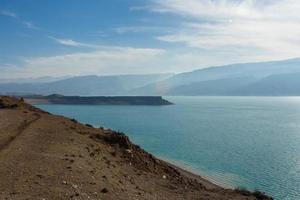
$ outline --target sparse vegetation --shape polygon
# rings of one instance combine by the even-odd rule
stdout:
[[[271,200],[274,199],[268,196],[264,193],[258,190],[256,190],[253,192],[250,191],[243,187],[239,187],[235,189],[235,191],[244,196],[252,196],[256,197],[257,200]]]
[[[78,122],[76,119],[72,118],[71,121],[75,123],[79,123]]]
[[[87,123],[88,124],[84,124],[88,127],[92,127],[90,128],[94,127],[92,125]]]

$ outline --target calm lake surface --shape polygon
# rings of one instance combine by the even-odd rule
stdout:
[[[52,113],[74,118],[84,123],[89,123],[98,127],[102,126],[125,132],[132,140],[143,148],[159,157],[196,171],[202,175],[207,176],[221,184],[237,187],[241,186],[252,190],[259,189],[273,196],[277,200],[300,200],[300,97],[164,97],[176,104],[169,106],[89,106],[67,105],[39,105],[39,107]]]

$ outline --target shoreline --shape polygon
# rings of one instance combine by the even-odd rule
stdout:
[[[205,175],[199,171],[195,170],[194,170],[183,164],[180,164],[180,162],[163,157],[157,156],[153,153],[149,151],[145,150],[148,153],[155,156],[156,158],[165,164],[175,169],[180,172],[183,176],[189,177],[189,178],[197,180],[199,183],[203,184],[206,188],[211,189],[229,189],[233,190],[236,188],[226,183],[222,183],[216,180],[209,176]],[[93,124],[93,127],[99,127],[99,125],[97,124]],[[111,130],[111,129],[107,127],[103,127],[107,130]],[[130,137],[126,134],[126,136]],[[131,138],[130,141],[132,141]],[[136,144],[135,141],[134,144]]]
[[[145,150],[148,153],[155,156],[156,158],[157,159],[169,166],[175,169],[181,173],[179,174],[181,174],[190,178],[193,179],[197,180],[198,182],[202,184],[209,189],[234,189],[236,188],[226,183],[222,183],[216,180],[209,176],[203,175],[200,171],[194,170],[183,164],[180,164],[178,161],[169,159],[164,157],[158,156],[153,153],[149,151]],[[99,124],[93,124],[93,127],[100,127]],[[111,130],[111,129],[107,127],[103,127],[107,130]],[[126,134],[126,136],[130,137]],[[132,143],[136,144],[135,142]]]
[[[207,188],[210,189],[229,189],[233,190],[236,188],[226,183],[220,183],[222,182],[216,180],[209,176],[205,175],[204,175],[200,171],[194,170],[183,164],[175,160],[168,159],[164,157],[157,156],[153,153],[149,152],[150,151],[144,150],[148,153],[155,156],[156,158],[165,164],[177,170],[182,175],[196,180]],[[96,127],[102,127],[98,124],[94,124],[91,126]],[[113,130],[108,127],[104,127],[104,129],[109,130]],[[130,137],[126,134],[126,136]],[[131,138],[130,141],[132,141]],[[135,141],[134,144],[136,144]]]
[[[235,189],[234,187],[229,185],[229,184],[222,183],[216,180],[211,177],[203,175],[202,173],[192,169],[189,169],[188,167],[181,164],[175,161],[170,160],[165,158],[157,157],[160,160],[166,164],[174,168],[180,172],[183,175],[192,179],[194,179],[198,181],[198,182],[202,184],[208,189]]]

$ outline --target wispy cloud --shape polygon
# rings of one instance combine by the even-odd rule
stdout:
[[[160,56],[166,52],[162,49],[133,48],[129,47],[114,47],[108,48],[105,50],[98,50],[89,52],[43,57],[28,58],[24,60],[23,66],[13,71],[8,71],[7,73],[1,74],[1,76],[14,77],[24,77],[55,76],[74,75],[103,74],[118,74],[141,73],[151,73],[153,69],[153,65],[158,60],[162,58]]]
[[[118,34],[131,33],[147,33],[151,32],[151,33],[155,32],[156,33],[170,32],[174,29],[170,27],[154,26],[123,26],[121,27],[114,28],[115,32],[120,33]]]
[[[2,10],[1,12],[0,10],[0,14],[4,16],[15,18],[18,18],[17,14],[13,12],[4,10]]]
[[[73,39],[59,38],[54,37],[50,36],[48,37],[51,39],[52,39],[58,43],[62,45],[74,47],[81,47],[96,48],[100,48],[101,46],[85,43],[74,41]]]
[[[15,13],[10,11],[4,10],[0,11],[0,13],[1,15],[16,19],[16,21],[23,25],[24,26],[29,29],[37,29],[39,28],[32,23],[33,22],[27,21],[26,21],[22,19]]]
[[[223,51],[225,50],[235,52],[238,56],[242,49],[252,54],[256,51],[259,58],[263,54],[266,59],[279,59],[289,57],[300,56],[300,17],[299,13],[300,7],[300,1],[296,0],[243,0],[239,1],[233,0],[187,0],[183,1],[179,0],[153,0],[154,4],[150,11],[165,13],[170,13],[182,16],[183,25],[180,26],[177,31],[171,34],[167,34],[157,37],[159,40],[172,43],[181,43],[193,48],[206,49],[212,49],[216,51]]]
[[[22,21],[22,24],[26,27],[30,29],[37,29],[39,28],[35,26],[32,22],[26,21]]]

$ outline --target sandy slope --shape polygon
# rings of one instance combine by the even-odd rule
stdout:
[[[162,199],[199,199],[208,200],[219,199],[225,200],[260,199],[249,193],[243,195],[239,192],[223,189],[212,185],[199,177],[188,175],[149,154],[130,142],[126,136],[109,130],[97,129],[87,126],[63,117],[52,115],[34,108],[20,101],[8,98],[0,98],[0,135],[0,199],[26,199],[30,200],[41,199],[55,200],[60,199],[80,199],[84,200],[93,199],[109,200],[134,199],[147,199],[151,200]]]

